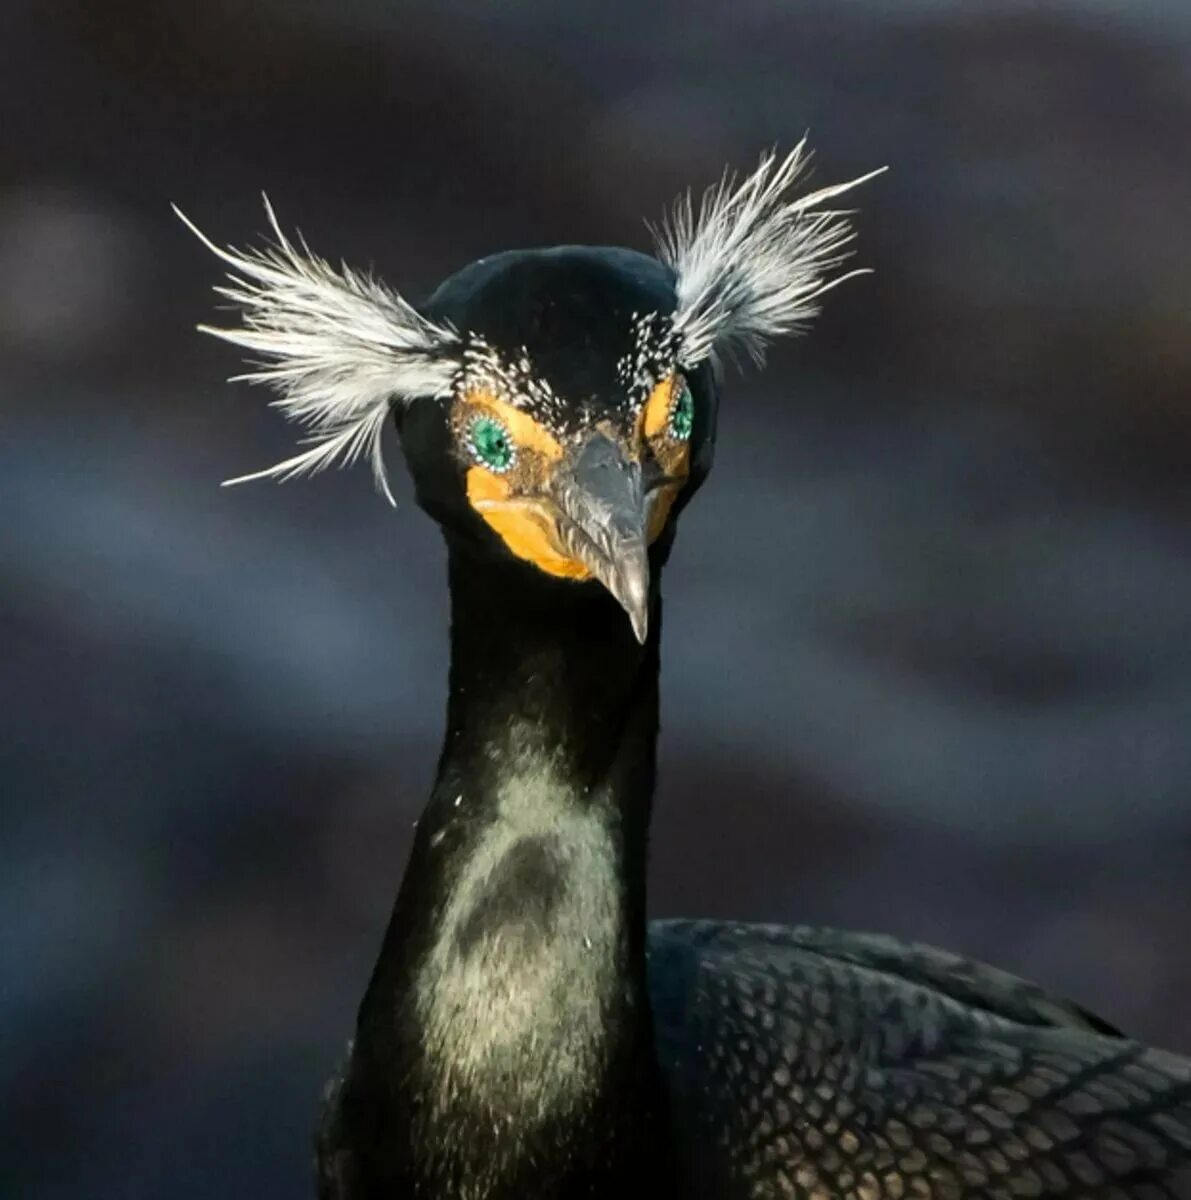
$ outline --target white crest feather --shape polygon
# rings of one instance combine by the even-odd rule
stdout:
[[[428,321],[397,293],[343,265],[338,271],[311,252],[299,237],[300,249],[284,237],[267,197],[263,201],[276,243],[263,249],[243,252],[214,245],[175,205],[174,212],[208,248],[234,269],[230,286],[215,289],[240,307],[244,325],[230,330],[201,325],[199,329],[261,355],[268,361],[257,370],[236,378],[271,386],[280,396],[271,403],[307,431],[309,449],[270,468],[224,482],[228,485],[264,477],[284,478],[320,471],[338,462],[347,466],[367,454],[378,486],[392,504],[381,451],[381,436],[392,402],[448,394],[461,364],[461,342],[455,330]]]
[[[679,359],[688,366],[741,348],[760,363],[767,340],[790,331],[818,312],[817,299],[826,291],[863,270],[828,279],[830,271],[848,257],[847,245],[854,237],[845,212],[817,208],[820,204],[880,174],[885,167],[856,179],[792,199],[787,194],[809,161],[805,138],[780,162],[773,153],[764,154],[757,169],[738,186],[728,176],[705,194],[696,213],[689,193],[679,200],[668,220],[655,233],[659,257],[677,273],[677,304],[673,323],[680,340]]]

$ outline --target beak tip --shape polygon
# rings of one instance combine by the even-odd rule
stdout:
[[[614,585],[611,589],[628,615],[635,637],[640,644],[644,644],[648,634],[650,607],[649,566],[647,549],[642,541],[624,548],[614,573]]]
[[[639,644],[644,645],[648,634],[648,610],[644,606],[629,614],[633,631]]]
[[[646,642],[649,630],[651,605],[649,564],[647,550],[642,540],[624,544],[613,550],[612,555],[602,560],[597,576],[627,614],[634,635],[640,645]]]

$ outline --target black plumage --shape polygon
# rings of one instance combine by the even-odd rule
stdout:
[[[1006,973],[927,947],[829,930],[689,921],[646,922],[645,878],[658,723],[660,577],[681,513],[712,466],[719,387],[715,350],[780,329],[818,287],[816,246],[838,244],[830,222],[807,229],[804,208],[785,204],[772,162],[736,192],[721,191],[663,263],[632,251],[575,247],[500,255],[464,269],[415,311],[300,258],[285,242],[274,259],[232,258],[257,289],[238,293],[250,316],[244,333],[226,335],[278,360],[283,390],[319,383],[340,395],[319,427],[330,439],[389,410],[351,405],[351,354],[360,359],[362,392],[391,355],[396,421],[419,501],[446,536],[451,602],[450,689],[443,750],[346,1062],[330,1087],[316,1154],[323,1200],[622,1196],[705,1198],[1191,1197],[1191,1062],[1135,1043],[1095,1016]]]
[[[1123,1037],[1098,1018],[1004,972],[926,947],[833,930],[680,921],[658,923],[651,932],[657,1047],[686,1163],[696,1166],[691,1196],[881,1197],[1191,1196],[1191,1062]]]

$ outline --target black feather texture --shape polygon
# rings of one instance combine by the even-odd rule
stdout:
[[[922,946],[834,930],[676,921],[654,924],[649,945],[659,1060],[669,1085],[682,1161],[692,1166],[690,1194],[717,1197],[846,1197],[861,1200],[967,1196],[1191,1197],[1191,1062],[1123,1037],[1094,1015],[999,970]]]

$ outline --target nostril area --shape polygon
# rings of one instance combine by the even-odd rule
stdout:
[[[576,470],[590,477],[603,476],[610,472],[619,473],[627,472],[635,465],[627,461],[618,444],[606,435],[600,433],[592,436],[581,449],[576,462]]]

